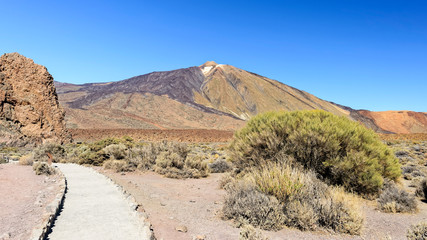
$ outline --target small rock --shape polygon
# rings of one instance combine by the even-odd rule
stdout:
[[[11,236],[10,233],[4,233],[4,234],[0,236],[0,240],[9,240]]]
[[[166,203],[162,202],[160,202],[161,207],[162,206],[166,206]]]
[[[194,237],[193,236],[193,240],[205,240],[206,238],[206,236],[204,235],[198,235]]]
[[[214,204],[217,204],[215,205],[222,203],[219,201],[215,201]]]
[[[175,230],[179,232],[184,232],[184,233],[188,231],[187,227],[183,225],[175,227]]]
[[[190,200],[189,202],[193,203],[197,202],[195,200]]]
[[[126,175],[123,171],[121,174],[122,175]]]

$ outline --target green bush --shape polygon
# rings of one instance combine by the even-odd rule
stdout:
[[[427,239],[427,222],[424,222],[414,225],[411,226],[407,233],[407,239],[410,240],[423,240]]]
[[[313,170],[332,184],[338,184],[343,186],[348,190],[364,194],[375,194],[380,190],[385,178],[396,180],[401,174],[400,166],[398,160],[387,146],[383,144],[375,133],[359,124],[344,117],[339,117],[327,112],[319,110],[314,111],[272,112],[261,114],[251,119],[244,128],[237,132],[230,146],[231,159],[240,171],[245,171],[251,167],[256,167],[264,165],[264,163],[281,160],[277,155],[289,155],[305,167]]]
[[[253,171],[248,175],[250,175],[260,191],[268,195],[275,196],[278,200],[282,202],[286,202],[294,197],[301,192],[304,183],[302,178],[304,178],[304,174],[296,169],[288,165],[276,164],[272,163],[268,163]]]

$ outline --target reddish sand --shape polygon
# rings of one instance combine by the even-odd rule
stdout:
[[[136,140],[155,141],[160,141],[164,140],[186,142],[227,142],[231,140],[233,136],[233,132],[231,131],[214,130],[196,129],[175,129],[165,130],[143,129],[69,129],[75,141],[90,141],[103,139],[109,137],[118,137],[129,136]]]
[[[59,189],[59,181],[56,177],[47,177],[43,175],[36,176],[31,166],[24,166],[13,164],[0,164],[0,238],[9,235],[11,239],[29,239],[32,229],[42,223],[42,217],[46,206],[52,202]]]
[[[219,189],[218,185],[222,174],[211,174],[208,178],[198,179],[169,179],[152,172],[140,173],[129,173],[123,174],[97,169],[103,173],[112,178],[134,196],[148,215],[157,239],[171,239],[178,240],[191,239],[198,235],[204,235],[206,240],[238,240],[240,229],[233,226],[232,222],[221,220],[221,210],[225,194],[224,190]],[[419,212],[415,214],[396,214],[382,213],[376,210],[375,201],[364,201],[363,212],[366,218],[363,231],[361,236],[353,236],[333,233],[322,230],[314,232],[304,232],[296,229],[286,228],[277,232],[263,230],[263,234],[273,240],[286,239],[371,239],[401,239],[406,239],[406,232],[410,225],[416,223],[427,220],[427,203],[418,200]],[[187,232],[178,232],[175,227],[184,225],[188,228]]]

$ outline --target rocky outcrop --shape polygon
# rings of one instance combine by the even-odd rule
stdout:
[[[11,144],[21,142],[29,142],[42,143],[47,141],[61,143],[68,142],[72,139],[65,128],[64,115],[64,111],[60,108],[52,76],[49,73],[45,67],[34,63],[31,59],[25,57],[17,53],[11,53],[0,56],[0,143],[4,143]]]

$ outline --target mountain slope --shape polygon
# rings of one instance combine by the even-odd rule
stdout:
[[[230,66],[208,62],[201,66],[162,72],[155,72],[116,82],[77,85],[65,83],[56,83],[59,99],[66,111],[67,126],[71,128],[150,128],[162,129],[177,128],[199,128],[233,130],[244,125],[244,121],[259,113],[271,110],[286,110],[323,109],[338,115],[348,115],[348,111],[307,93],[268,78]]]
[[[243,126],[246,120],[259,113],[274,110],[301,110],[322,109],[340,116],[346,116],[378,132],[387,133],[426,132],[425,114],[415,113],[407,113],[405,118],[400,117],[388,118],[376,113],[357,110],[320,99],[308,93],[271,79],[228,65],[218,64],[214,62],[207,62],[201,66],[161,72],[155,72],[116,82],[100,83],[93,83],[78,85],[56,82],[59,100],[66,110],[67,127],[74,128],[116,128],[167,129],[187,128],[204,129],[234,130]],[[396,123],[387,123],[387,119],[395,119]],[[415,120],[404,120],[416,115]]]
[[[408,111],[387,111],[375,112],[364,110],[357,111],[362,115],[373,120],[377,126],[387,131],[398,133],[402,133],[406,134],[411,133],[427,133],[427,113]]]
[[[326,101],[320,99],[306,92],[302,91],[268,78],[228,65],[217,64],[214,62],[208,62],[200,67],[205,76],[205,80],[200,90],[195,92],[195,101],[203,105],[214,108],[223,112],[229,113],[244,120],[246,120],[259,113],[272,110],[299,110],[322,109],[338,115],[348,115],[348,112]]]

